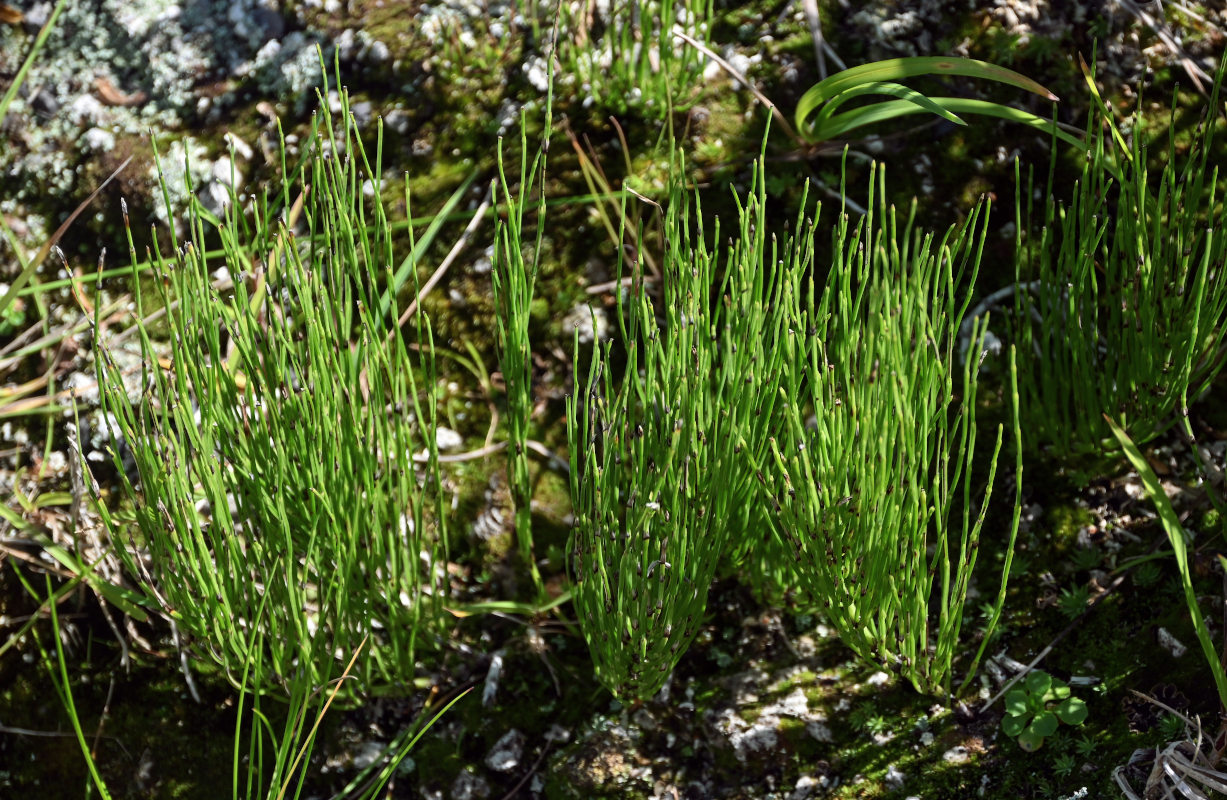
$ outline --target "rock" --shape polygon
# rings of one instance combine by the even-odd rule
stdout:
[[[364,128],[368,127],[374,117],[374,113],[373,104],[368,101],[362,101],[351,104],[350,111],[353,116],[355,121],[359,128]]]
[[[1181,658],[1187,651],[1187,647],[1178,640],[1165,628],[1158,628],[1157,636],[1159,645],[1169,652],[1173,658]]]
[[[567,785],[574,796],[588,796],[599,790],[607,793],[616,787],[624,790],[638,784],[635,778],[649,763],[639,749],[639,743],[626,729],[607,718],[597,717],[572,745],[562,752],[552,768],[552,774]]]
[[[230,191],[225,184],[215,181],[209,181],[199,194],[199,200],[204,208],[217,217],[224,217],[226,210],[231,203]]]
[[[447,427],[439,426],[436,431],[436,442],[437,446],[440,451],[449,451],[457,449],[463,445],[463,437],[457,432]]]
[[[514,727],[501,737],[487,755],[484,762],[490,769],[500,772],[507,772],[516,768],[522,760],[525,743],[525,735]]]
[[[388,61],[391,56],[390,50],[386,44],[378,40],[374,40],[361,52],[361,59],[367,63],[373,65],[381,65]]]
[[[29,101],[31,108],[36,112],[42,115],[50,117],[56,113],[60,107],[60,101],[55,95],[45,89],[40,89]]]
[[[384,745],[377,741],[366,741],[361,744],[353,756],[352,765],[355,770],[363,770],[372,765],[383,755],[385,749]]]
[[[553,723],[547,730],[545,734],[545,741],[553,743],[564,744],[570,740],[571,736],[571,732],[557,723]]]
[[[792,793],[788,796],[788,800],[807,800],[817,791],[825,788],[825,778],[820,780],[811,776],[803,776],[797,780]]]
[[[827,725],[821,722],[816,721],[806,722],[806,731],[811,737],[820,742],[829,743],[834,741],[833,733]]]
[[[393,109],[384,115],[385,126],[390,130],[398,135],[403,136],[409,132],[410,124],[410,115],[402,109]]]
[[[25,30],[29,34],[34,35],[38,33],[48,20],[52,9],[52,2],[39,2],[34,4],[28,9],[23,12],[23,18],[22,23]]]
[[[264,41],[279,39],[286,33],[286,23],[284,17],[275,9],[263,7],[257,7],[252,13],[253,21],[262,33]]]
[[[526,78],[533,87],[538,91],[544,93],[548,87],[548,73],[546,61],[542,56],[533,56],[524,63],[522,68]]]
[[[461,771],[457,776],[451,787],[450,796],[451,800],[485,800],[490,794],[490,787],[485,779],[467,771]]]
[[[739,761],[747,761],[750,755],[771,752],[780,746],[781,717],[790,717],[806,722],[806,731],[818,741],[831,739],[831,732],[825,725],[823,715],[808,709],[808,701],[803,691],[798,688],[785,697],[762,707],[753,725],[743,719],[735,709],[727,708],[715,713],[714,727],[727,737]]]

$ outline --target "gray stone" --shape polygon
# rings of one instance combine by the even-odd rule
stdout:
[[[39,114],[46,116],[52,116],[60,109],[60,101],[54,94],[44,89],[35,93],[29,102],[32,109]]]
[[[281,38],[286,32],[286,23],[284,17],[274,9],[259,7],[253,10],[253,20],[263,33],[263,41],[267,41]]]
[[[513,728],[500,738],[485,758],[485,763],[490,769],[500,772],[507,772],[516,768],[522,761],[525,742],[524,734]]]
[[[34,4],[28,9],[24,11],[22,24],[27,33],[33,34],[37,34],[46,23],[49,18],[52,7],[52,2],[39,2]]]
[[[360,101],[350,106],[350,111],[353,116],[355,121],[360,128],[366,128],[371,122],[374,116],[374,111],[373,104],[368,101]]]
[[[485,800],[490,794],[490,787],[485,779],[467,771],[463,771],[458,774],[451,787],[450,796],[451,800]]]

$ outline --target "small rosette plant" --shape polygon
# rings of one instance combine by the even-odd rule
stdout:
[[[1087,719],[1088,711],[1085,702],[1072,696],[1068,684],[1043,671],[1037,670],[1028,674],[1023,682],[1023,687],[1012,690],[1005,695],[1006,715],[1002,723],[1002,730],[1028,752],[1038,750],[1046,737],[1053,735],[1061,722],[1070,725],[1080,725]]]

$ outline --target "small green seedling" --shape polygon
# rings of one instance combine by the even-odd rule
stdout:
[[[1070,725],[1081,725],[1088,716],[1086,704],[1081,700],[1071,696],[1069,685],[1043,671],[1035,670],[1028,674],[1024,680],[1022,688],[1016,688],[1007,693],[1005,699],[1006,715],[1002,723],[1002,730],[1012,738],[1017,738],[1019,746],[1028,752],[1038,750],[1042,745],[1045,738],[1054,734],[1060,722]]]

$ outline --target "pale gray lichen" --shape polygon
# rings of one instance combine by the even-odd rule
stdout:
[[[805,723],[808,734],[819,741],[831,741],[831,733],[824,723],[826,719],[824,713],[809,709],[808,698],[799,687],[783,698],[759,707],[757,718],[752,722],[747,721],[736,708],[726,707],[709,712],[713,727],[725,736],[738,760],[744,762],[752,755],[770,754],[780,747],[780,735],[782,718],[789,717]]]
[[[97,155],[115,147],[118,140],[171,131],[209,119],[250,93],[277,101],[286,99],[297,113],[313,99],[310,89],[322,80],[316,45],[324,39],[316,33],[285,32],[287,24],[275,0],[198,0],[189,4],[167,0],[97,0],[66,5],[5,119],[7,146],[0,154],[0,169],[5,177],[6,200],[17,202],[19,208],[44,203],[48,197],[78,197],[85,192],[78,184],[82,171]],[[31,33],[18,26],[0,26],[0,72],[15,74],[34,41]],[[33,19],[45,18],[46,4],[15,0],[12,4]],[[208,193],[215,207],[223,194],[215,188]],[[201,93],[201,85],[212,86],[212,92]]]

